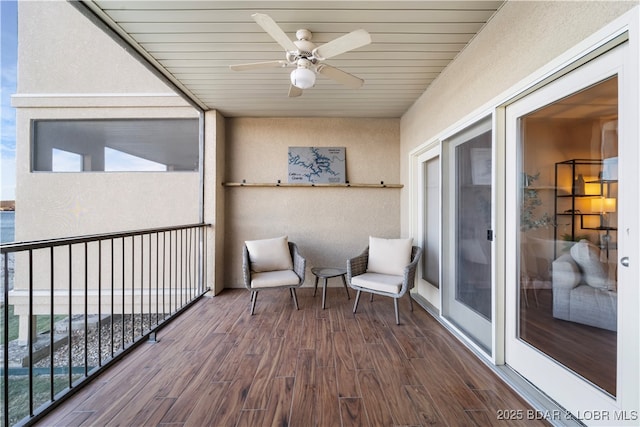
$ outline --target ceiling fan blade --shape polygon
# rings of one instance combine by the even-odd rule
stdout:
[[[359,88],[363,85],[364,81],[358,77],[326,64],[321,64],[317,67],[317,71],[327,77],[348,87],[355,89]]]
[[[371,38],[368,32],[364,29],[360,29],[344,35],[333,40],[314,49],[312,53],[315,58],[322,59],[327,59],[343,53],[366,45],[371,43]]]
[[[286,61],[278,60],[280,61],[272,61],[251,63],[230,65],[229,68],[235,71],[243,71],[256,69],[269,68],[283,68],[289,65]]]
[[[303,91],[303,90],[293,85],[290,85],[289,91],[288,94],[289,97],[298,97],[302,95]]]
[[[256,23],[262,27],[264,31],[268,33],[275,41],[287,51],[297,51],[297,46],[293,42],[278,25],[271,17],[265,14],[256,13],[252,15],[252,17]]]

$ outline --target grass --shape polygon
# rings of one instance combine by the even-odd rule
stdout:
[[[28,376],[9,376],[10,387],[8,403],[9,407],[9,423],[5,424],[2,415],[0,415],[0,421],[3,425],[14,425],[25,417],[29,415],[29,396],[28,391],[29,389]],[[35,375],[33,378],[33,404],[34,410],[50,400],[51,386],[50,379],[48,375],[43,376]],[[65,389],[68,385],[68,376],[64,375],[56,375],[54,378],[54,393],[57,393]]]
[[[25,417],[29,415],[29,410],[28,406],[29,398],[29,384],[28,376],[24,375],[10,375],[9,380],[9,392],[8,403],[10,412],[9,417],[9,423],[5,424],[3,419],[4,413],[0,414],[0,425],[14,425]],[[9,332],[9,341],[17,339],[19,334],[19,316],[14,314],[14,306],[1,304],[0,309],[0,343],[4,344],[4,328],[7,327]],[[33,401],[34,409],[50,400],[51,385],[49,375],[33,375]],[[51,327],[50,315],[40,315],[36,317],[36,327],[37,333],[41,333],[49,331]],[[57,393],[68,387],[68,375],[54,375],[54,392]],[[4,310],[8,310],[8,323],[4,326]],[[55,315],[54,322],[66,318],[66,315]],[[0,379],[0,384],[4,381]]]
[[[9,317],[7,326],[9,330],[9,341],[17,339],[19,332],[19,316],[14,314],[14,305],[0,305],[0,313],[3,315],[0,319],[0,329],[2,332],[0,335],[0,344],[4,344],[4,310],[8,309],[9,313]],[[46,315],[36,316],[37,328],[37,333],[41,333],[49,331],[51,327],[50,316]],[[66,317],[65,315],[56,315],[54,318],[54,323]]]

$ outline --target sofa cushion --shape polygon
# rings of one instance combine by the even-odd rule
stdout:
[[[607,264],[600,261],[600,249],[587,240],[584,239],[572,246],[570,253],[573,258],[580,268],[583,274],[583,281],[590,286],[607,290],[610,286],[608,275],[608,268]]]
[[[403,276],[405,267],[411,262],[412,238],[400,239],[390,239],[371,237],[369,239],[369,251],[367,268],[367,272]]]
[[[248,251],[251,264],[251,270],[254,272],[260,272],[284,270],[293,270],[293,264],[289,248],[287,235],[275,238],[249,241],[245,241]]]
[[[574,289],[570,294],[570,316],[568,320],[592,326],[617,331],[617,293],[608,291],[589,286],[583,285]]]
[[[390,275],[368,272],[351,278],[351,282],[353,285],[373,290],[396,294],[400,292],[403,280],[403,276],[399,275]]]

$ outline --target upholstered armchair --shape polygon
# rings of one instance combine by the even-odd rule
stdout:
[[[356,313],[360,295],[362,291],[385,296],[392,297],[394,301],[396,324],[399,324],[398,300],[413,287],[418,263],[422,252],[421,248],[417,246],[412,246],[412,239],[386,239],[370,237],[368,247],[359,255],[347,261],[347,277],[349,285],[357,292],[353,312]],[[413,304],[409,295],[411,310],[413,312]]]
[[[287,236],[277,238],[247,241],[243,246],[243,278],[245,287],[251,291],[251,300],[250,311],[253,316],[259,290],[260,291],[274,289],[289,288],[296,308],[299,310],[295,289],[304,283],[305,277],[306,260],[300,253],[295,243],[289,242]]]

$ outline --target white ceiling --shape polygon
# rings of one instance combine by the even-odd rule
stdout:
[[[309,117],[400,117],[488,21],[504,1],[258,1],[130,1],[95,0],[82,2],[95,14],[122,37],[204,110],[217,109],[225,116]],[[280,60],[285,58],[283,50],[250,16],[257,12],[269,14],[294,41],[296,30],[304,28],[313,32],[313,42],[320,45],[361,27],[371,34],[371,44],[329,59],[325,62],[364,79],[364,85],[358,89],[350,89],[319,75],[316,85],[297,98],[288,98],[290,68],[276,68],[239,72],[230,70],[228,65],[252,62]]]

